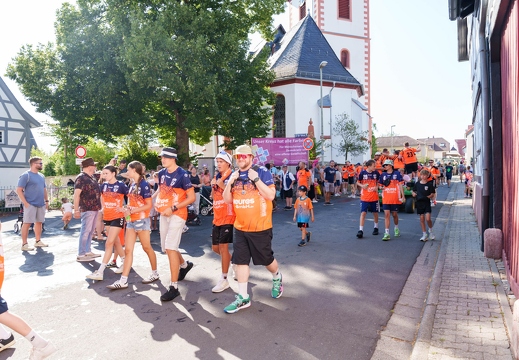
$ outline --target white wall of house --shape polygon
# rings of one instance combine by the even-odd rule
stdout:
[[[301,84],[287,84],[289,85],[276,86],[271,89],[277,93],[285,96],[286,132],[286,137],[292,137],[296,134],[300,134],[307,133],[310,119],[312,119],[315,132],[316,139],[320,138],[321,134],[332,136],[331,140],[327,141],[327,146],[324,155],[324,161],[328,161],[332,159],[340,163],[345,163],[344,155],[339,155],[338,150],[330,146],[330,143],[336,146],[340,143],[340,137],[334,134],[333,128],[335,127],[336,120],[336,116],[344,113],[348,114],[350,118],[355,120],[359,125],[359,130],[368,130],[368,124],[369,120],[367,114],[357,105],[352,102],[352,98],[358,100],[357,94],[357,90],[336,87],[332,92],[332,108],[323,108],[323,132],[321,132],[320,109],[317,102],[320,98],[320,86]],[[369,159],[369,150],[366,154],[354,158],[350,156],[351,161],[360,162]],[[328,86],[323,86],[323,97],[329,94],[332,87]]]
[[[21,174],[29,169],[29,167],[25,168],[1,168],[0,185],[0,187],[14,187],[17,185],[19,177]]]

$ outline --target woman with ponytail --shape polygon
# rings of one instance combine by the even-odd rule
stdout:
[[[128,205],[124,210],[124,216],[131,219],[126,224],[125,251],[125,257],[121,279],[106,287],[113,289],[120,289],[128,287],[128,278],[133,262],[133,253],[137,236],[139,237],[143,250],[147,254],[151,267],[152,271],[151,275],[143,279],[142,283],[146,284],[151,283],[159,279],[159,275],[157,271],[157,260],[156,255],[151,245],[150,236],[151,231],[149,214],[152,207],[151,188],[145,177],[144,166],[138,161],[129,162],[127,174],[132,181],[128,194]]]

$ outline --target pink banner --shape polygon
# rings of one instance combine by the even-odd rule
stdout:
[[[260,165],[264,165],[273,161],[275,166],[280,166],[284,164],[289,165],[298,165],[298,163],[302,161],[306,163],[308,162],[308,152],[303,146],[304,138],[252,138],[251,145],[255,148],[256,154],[253,162]]]

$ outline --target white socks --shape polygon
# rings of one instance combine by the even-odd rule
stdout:
[[[31,332],[26,336],[24,337],[30,342],[33,347],[38,348],[43,348],[47,346],[48,342],[45,340],[33,330],[31,330]]]

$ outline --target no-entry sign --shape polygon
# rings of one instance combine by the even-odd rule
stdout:
[[[87,152],[85,147],[84,147],[80,145],[75,148],[75,153],[78,158],[83,158],[85,157]]]

